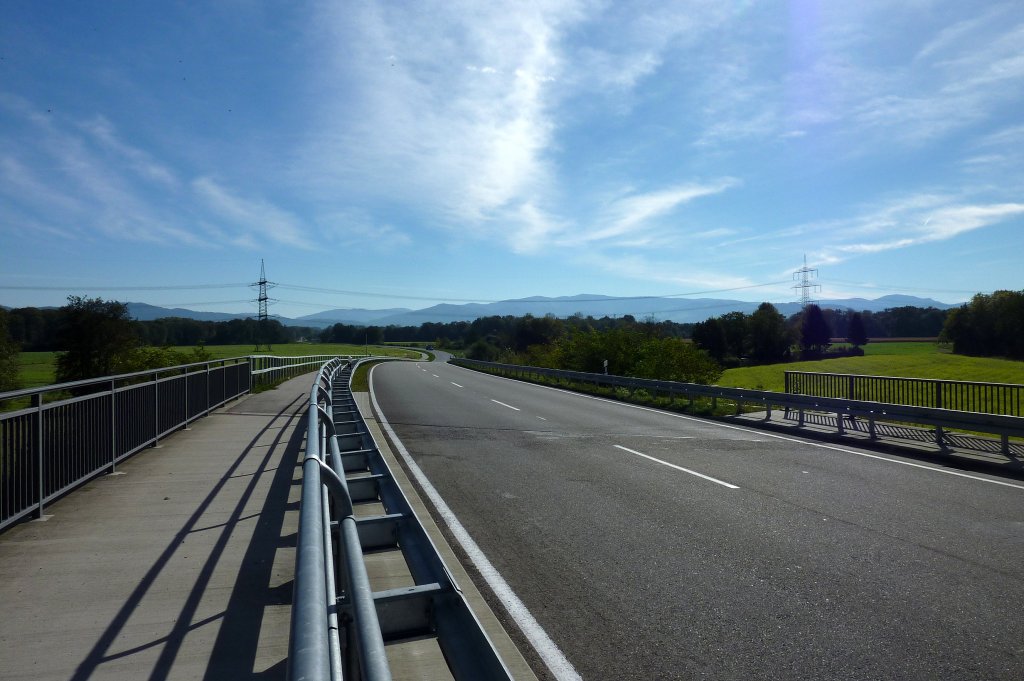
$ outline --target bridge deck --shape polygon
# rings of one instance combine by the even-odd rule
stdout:
[[[298,511],[300,460],[305,434],[304,418],[311,378],[307,375],[288,381],[277,389],[241,399],[120,465],[116,474],[99,477],[47,509],[49,517],[15,526],[0,537],[0,677],[13,680],[184,679],[284,679]]]

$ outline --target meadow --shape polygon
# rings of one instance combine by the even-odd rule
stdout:
[[[865,356],[737,368],[725,370],[717,385],[784,392],[784,371],[794,371],[922,378],[969,381],[1024,384],[1024,362],[991,358],[969,357],[950,353],[947,348],[932,342],[884,342],[865,345]]]
[[[20,388],[29,388],[53,384],[55,379],[57,352],[23,352],[18,355]],[[314,355],[363,355],[367,349],[364,345],[292,343],[272,346],[271,351],[259,353],[287,357]],[[205,349],[213,359],[223,359],[246,356],[254,354],[252,344],[240,345],[206,346]],[[370,354],[411,358],[415,359],[421,357],[420,353],[387,346],[369,346]],[[191,351],[192,347],[177,347],[173,349],[185,352]]]

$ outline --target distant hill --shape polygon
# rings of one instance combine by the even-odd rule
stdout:
[[[252,314],[241,314],[195,311],[183,308],[167,308],[151,305],[146,303],[128,302],[127,305],[130,317],[140,321],[150,321],[163,318],[173,317],[191,319],[202,321],[227,321],[233,319],[243,319],[256,316]]]
[[[471,321],[484,316],[552,315],[565,318],[577,313],[594,317],[631,315],[639,319],[652,318],[680,323],[697,322],[734,311],[752,313],[760,303],[713,298],[617,297],[593,294],[553,297],[540,296],[489,303],[441,304],[418,310],[405,308],[367,309],[335,309],[295,318],[273,317],[286,325],[325,328],[334,324],[389,326],[418,326],[424,323],[445,323],[457,321]],[[948,309],[959,306],[925,298],[902,295],[889,295],[874,299],[859,298],[823,300],[818,303],[824,308],[878,311],[902,306]],[[182,308],[166,308],[130,301],[128,308],[132,317],[143,321],[169,317],[177,317],[207,321],[223,321],[253,317],[253,313],[239,314],[195,311]],[[798,302],[775,304],[786,317],[800,311]]]
[[[470,321],[483,316],[526,315],[543,316],[547,314],[565,318],[577,313],[596,317],[632,315],[638,319],[653,317],[659,320],[670,320],[680,323],[697,322],[734,311],[749,313],[754,312],[760,303],[713,298],[617,297],[585,294],[555,298],[535,297],[491,303],[443,304],[395,315],[384,316],[367,323],[378,325],[416,326],[428,322]],[[822,307],[876,312],[895,307],[909,306],[928,308],[948,309],[957,306],[930,299],[899,295],[892,295],[873,300],[858,298],[819,301]],[[787,316],[800,312],[801,306],[796,302],[775,304],[781,313]]]
[[[281,323],[289,323],[297,325],[324,327],[339,323],[350,325],[367,325],[383,317],[396,316],[412,312],[409,308],[394,308],[375,310],[358,308],[356,309],[338,309],[321,312],[296,318],[287,322],[283,318]]]

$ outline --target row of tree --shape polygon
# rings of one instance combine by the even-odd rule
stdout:
[[[669,335],[660,324],[637,322],[631,318],[601,330],[584,324],[566,325],[551,317],[539,318],[521,318],[523,326],[536,328],[544,331],[533,336],[521,335],[519,345],[505,345],[494,335],[477,339],[466,350],[467,357],[489,361],[498,361],[550,368],[596,373],[608,372],[616,375],[700,383],[712,383],[722,374],[722,367],[705,352],[683,338]]]
[[[252,318],[216,322],[172,317],[149,321],[130,320],[127,316],[127,306],[124,306],[124,317],[141,344],[154,346],[235,345],[262,343],[279,344],[316,337],[319,332],[316,328],[285,326],[278,320],[270,319],[262,323]],[[58,351],[67,349],[60,333],[67,324],[68,305],[57,309],[18,308],[7,311],[7,322],[10,339],[24,351]],[[73,297],[68,301],[86,301],[91,299]]]
[[[690,336],[694,324],[682,324],[669,321],[638,321],[632,316],[594,318],[577,314],[563,319],[550,315],[538,317],[529,314],[519,317],[510,315],[481,317],[471,322],[457,321],[446,323],[425,323],[420,326],[359,326],[339,323],[326,328],[319,336],[322,343],[344,343],[431,342],[447,348],[458,349],[467,348],[481,341],[503,350],[521,351],[531,345],[547,343],[573,329],[592,329],[600,331],[633,326],[640,323],[650,328],[656,328],[661,335],[685,338]]]
[[[962,307],[951,311],[942,334],[942,339],[952,343],[954,353],[978,356],[993,356],[1024,360],[1024,291],[1011,291],[1001,290],[989,295],[981,294],[974,296],[970,302]]]

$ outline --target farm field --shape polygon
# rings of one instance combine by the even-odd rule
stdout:
[[[58,352],[23,352],[18,355],[19,367],[19,379],[21,388],[29,388],[53,384],[55,380],[56,360]],[[271,351],[265,354],[289,357],[311,355],[362,355],[366,349],[363,345],[294,343],[273,346]],[[253,345],[205,346],[212,359],[223,359],[253,355]],[[419,354],[396,348],[383,346],[369,346],[371,354],[400,357],[417,358]],[[192,347],[176,347],[175,349],[188,353]]]
[[[784,392],[784,372],[788,370],[866,375],[925,378],[951,380],[1024,384],[1024,362],[953,355],[935,343],[924,342],[869,343],[865,348],[865,356],[727,369],[718,382],[718,385]]]

